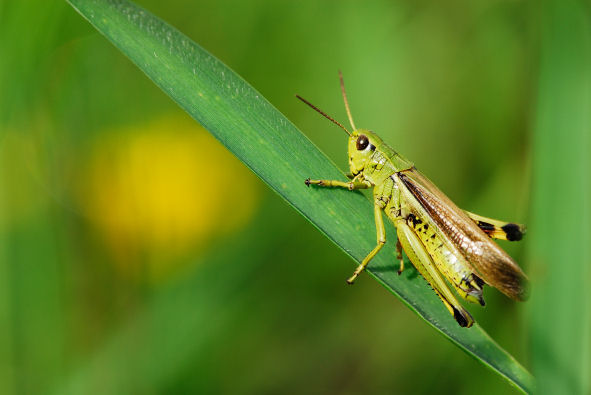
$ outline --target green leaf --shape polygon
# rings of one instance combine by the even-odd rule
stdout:
[[[69,0],[70,4],[127,56],[166,93],[209,131],[275,191],[358,263],[375,246],[375,232],[372,205],[364,195],[343,190],[327,190],[308,188],[304,185],[304,179],[310,176],[332,179],[344,179],[342,172],[288,120],[261,95],[229,68],[181,33],[141,8],[127,1],[119,0]],[[386,248],[372,262],[369,268],[371,275],[397,296],[422,318],[460,347],[523,391],[532,392],[533,378],[515,359],[501,348],[477,325],[469,329],[460,328],[422,278],[409,270],[402,276],[397,276],[393,261],[393,227],[389,223],[386,229],[390,238]]]

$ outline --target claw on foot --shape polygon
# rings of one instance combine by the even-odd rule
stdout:
[[[353,284],[356,279],[359,275],[365,268],[361,266],[360,266],[347,281],[348,284]]]

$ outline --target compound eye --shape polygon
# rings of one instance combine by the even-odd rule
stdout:
[[[356,142],[356,146],[357,150],[362,150],[366,149],[369,144],[369,139],[364,135],[360,135],[357,140]]]

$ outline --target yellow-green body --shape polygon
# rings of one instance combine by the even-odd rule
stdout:
[[[332,187],[344,187],[350,190],[372,188],[377,237],[377,245],[361,263],[348,282],[352,283],[387,241],[382,217],[383,213],[395,224],[398,238],[397,249],[400,261],[399,274],[404,268],[401,253],[402,249],[416,268],[432,287],[459,324],[469,328],[475,321],[457,300],[444,279],[450,283],[459,295],[467,301],[484,305],[482,290],[484,284],[492,285],[513,299],[524,300],[527,278],[514,261],[495,243],[491,241],[490,237],[511,240],[519,240],[524,232],[524,226],[495,220],[462,211],[433,184],[415,168],[414,164],[389,147],[379,136],[368,130],[355,128],[349,109],[341,78],[341,85],[349,118],[354,130],[350,132],[339,123],[303,99],[299,98],[349,133],[348,146],[350,181],[314,180],[307,179],[305,184]]]
[[[407,225],[420,241],[426,252],[436,266],[438,272],[450,281],[460,296],[472,302],[484,304],[482,296],[482,282],[476,279],[471,268],[461,259],[457,259],[452,248],[438,231],[436,224],[423,212],[407,203],[411,196],[405,196],[407,191],[399,177],[400,172],[415,172],[414,164],[396,152],[375,134],[367,130],[360,129],[354,131],[349,139],[349,159],[350,171],[356,181],[368,181],[373,187],[373,196],[374,202],[393,222],[399,228]],[[417,268],[425,278],[430,279],[429,283],[435,283],[433,288],[443,300],[452,314],[457,314],[453,306],[455,299],[452,294],[439,284],[443,282],[437,272],[430,272],[426,266],[418,264]],[[357,142],[360,136],[366,136],[370,143],[365,150],[357,150]],[[400,231],[399,238],[403,245],[410,236]],[[466,320],[471,326],[471,318],[467,314]]]

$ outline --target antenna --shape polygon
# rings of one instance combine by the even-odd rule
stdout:
[[[337,125],[341,128],[351,137],[351,133],[340,123],[315,106],[309,102],[307,100],[296,94],[296,97],[303,102],[322,115]]]
[[[354,124],[349,105],[346,93],[343,77],[342,73],[339,69],[339,72],[340,84],[343,98],[346,109],[347,114],[351,125],[353,129],[354,130],[358,130],[357,129]]]

